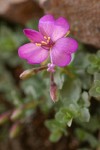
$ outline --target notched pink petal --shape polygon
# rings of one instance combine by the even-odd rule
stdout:
[[[68,22],[65,18],[62,17],[58,18],[55,22],[54,29],[52,35],[52,37],[51,37],[53,41],[55,41],[65,36],[67,32],[68,32],[70,27]]]
[[[39,23],[50,21],[50,22],[53,21],[54,21],[54,19],[53,15],[48,14],[40,18]]]
[[[55,45],[57,49],[60,47],[60,51],[68,53],[72,53],[76,52],[77,48],[78,50],[78,45],[77,41],[72,38],[68,37],[66,38],[62,38],[58,40],[57,40]]]
[[[51,36],[53,30],[54,24],[55,21],[53,16],[51,15],[46,15],[42,17],[41,19],[40,17],[39,24],[38,28],[39,26],[39,30],[43,35],[50,36]]]
[[[20,57],[27,60],[30,64],[38,64],[42,62],[46,59],[47,59],[48,55],[48,51],[40,47],[39,47],[32,43],[27,43],[29,44],[26,44],[20,47],[18,50],[19,57]]]
[[[65,44],[67,52],[68,53],[75,53],[77,51],[78,47],[78,43],[75,39],[68,37],[66,38],[65,39]]]
[[[52,63],[58,66],[63,67],[67,65],[71,62],[71,54],[67,54],[67,53],[62,51],[60,47],[54,46],[56,47],[53,47],[52,51],[51,49],[51,57]]]
[[[30,29],[24,29],[23,31],[25,35],[31,42],[36,43],[37,41],[37,43],[42,41],[43,39],[43,37],[41,33],[37,31]]]
[[[46,60],[48,57],[48,51],[44,49],[40,48],[40,49],[34,51],[32,55],[27,59],[29,64],[39,64]]]
[[[19,46],[18,53],[19,57],[22,57],[20,58],[26,59],[30,56],[31,56],[34,50],[37,49],[36,45],[32,43],[28,43],[24,45],[20,47]]]
[[[59,17],[56,21],[56,25],[60,26],[67,29],[65,30],[68,31],[70,27],[68,22],[67,19],[66,19],[63,17]]]
[[[64,67],[70,64],[71,60],[71,54],[62,53],[59,55],[60,54],[56,54],[52,53],[52,60],[54,64],[60,67]]]

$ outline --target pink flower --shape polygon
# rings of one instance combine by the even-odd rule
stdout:
[[[67,65],[71,62],[71,54],[76,52],[78,45],[77,41],[72,38],[68,37],[66,38],[67,33],[68,35],[69,29],[69,25],[66,19],[62,17],[61,17],[56,20],[54,18],[52,15],[44,15],[39,21],[39,26],[38,24],[39,32],[31,29],[24,29],[24,33],[28,38],[31,42],[24,45],[19,48],[18,53],[21,58],[25,59],[31,64],[39,64],[49,58],[51,63],[51,66],[49,63],[48,68],[49,66],[48,71],[50,71],[54,72],[54,67],[55,65],[61,67],[63,67]]]

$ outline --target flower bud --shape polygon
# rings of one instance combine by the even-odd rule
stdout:
[[[47,69],[47,66],[41,66],[41,67],[29,69],[24,71],[21,75],[20,73],[20,78],[22,79],[26,79],[32,76],[33,75],[34,75],[43,70]]]
[[[20,75],[21,80],[22,79],[26,79],[30,77],[35,74],[34,70],[32,69],[28,69],[30,70],[26,70],[21,74]]]
[[[9,119],[10,112],[7,112],[0,115],[0,125],[1,125],[7,122]]]
[[[21,108],[14,110],[11,116],[11,120],[15,120],[19,119],[22,115],[23,113],[23,109]]]
[[[56,83],[52,83],[50,86],[50,95],[51,99],[55,102],[58,100],[58,96],[57,93],[58,95],[57,91],[57,87]]]
[[[10,138],[14,138],[18,136],[20,134],[21,128],[22,128],[20,123],[16,123],[11,127],[9,135]]]

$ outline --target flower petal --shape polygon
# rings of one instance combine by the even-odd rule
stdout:
[[[53,30],[54,24],[55,21],[53,16],[51,15],[46,15],[40,19],[39,22],[39,30],[43,35],[47,36],[51,36]]]
[[[31,40],[31,42],[36,43],[41,42],[43,39],[43,37],[41,33],[37,31],[30,29],[24,29],[23,31],[25,35],[26,35],[29,40]]]
[[[42,62],[46,59],[47,59],[48,55],[48,51],[40,47],[39,47],[32,43],[27,43],[29,44],[26,44],[22,46],[18,49],[18,53],[21,58],[28,60],[29,63],[32,64],[38,64]]]
[[[34,51],[33,55],[28,58],[28,63],[33,64],[39,64],[43,62],[48,58],[48,54],[49,54],[47,50],[43,49],[40,48],[40,49]]]
[[[62,17],[58,18],[55,22],[55,23],[52,35],[51,37],[54,42],[60,38],[64,37],[69,30],[69,23],[68,22],[65,18]]]
[[[55,45],[51,51],[51,57],[52,63],[58,66],[63,67],[69,64],[71,60],[71,54],[67,54],[66,52],[62,51],[61,47],[58,47],[58,45]]]
[[[72,38],[68,37],[66,38],[62,38],[56,41],[55,46],[58,48],[56,49],[60,48],[60,51],[68,53],[72,53],[76,52],[77,48],[78,50],[78,45],[77,41]]]

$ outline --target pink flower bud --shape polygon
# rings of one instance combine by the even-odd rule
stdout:
[[[24,71],[24,72],[20,74],[20,78],[22,79],[26,79],[32,76],[33,75],[34,75],[43,70],[47,69],[47,66],[41,66],[41,67],[29,69]]]
[[[55,68],[54,70],[55,66],[55,65],[51,63],[50,64],[49,62],[47,71],[50,72],[55,72]]]
[[[0,115],[0,125],[1,125],[7,122],[8,121],[9,121],[10,112],[7,112]]]
[[[50,96],[54,103],[55,102],[58,100],[57,90],[57,86],[56,83],[52,83],[50,86]]]
[[[21,108],[14,110],[11,116],[11,120],[15,120],[19,119],[22,115],[23,113],[23,109]]]
[[[10,132],[9,134],[10,138],[15,138],[16,137],[20,134],[21,128],[21,124],[20,123],[16,123],[11,127]]]
[[[20,74],[20,78],[22,79],[26,79],[30,77],[36,73],[32,72],[34,71],[30,69],[28,70],[26,70]]]

